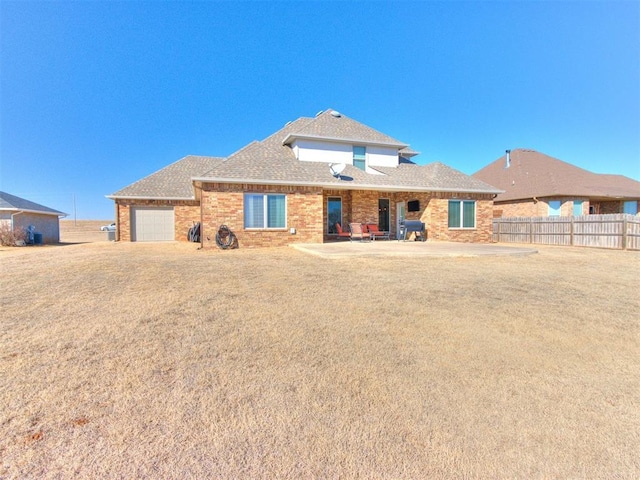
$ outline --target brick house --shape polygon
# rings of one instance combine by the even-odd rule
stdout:
[[[42,235],[42,242],[47,244],[54,243],[59,243],[60,237],[59,218],[67,216],[67,214],[31,201],[26,199],[9,194],[5,192],[0,192],[0,224],[13,231],[17,229],[22,229],[26,231],[29,227],[33,227],[33,232]]]
[[[494,216],[501,217],[581,216],[579,215],[623,213],[637,214],[640,206],[640,182],[621,175],[596,174],[536,151],[527,149],[517,149],[511,151],[475,173],[473,177],[496,186],[503,191],[494,199]]]
[[[233,231],[241,247],[280,246],[295,243],[320,243],[338,239],[336,223],[346,226],[351,222],[377,223],[380,229],[395,235],[402,220],[420,220],[426,224],[428,239],[468,242],[490,242],[494,198],[500,190],[438,162],[421,167],[411,160],[418,154],[406,144],[332,110],[327,110],[312,118],[304,117],[288,123],[263,141],[254,141],[226,158],[189,156],[108,196],[115,201],[118,239],[122,241],[163,240],[186,240],[188,229],[194,222],[201,222],[201,240],[203,248],[215,246],[215,235],[220,225],[226,225]]]

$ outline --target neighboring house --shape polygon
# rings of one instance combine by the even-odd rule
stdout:
[[[117,239],[124,241],[157,240],[186,240],[188,229],[194,222],[201,222],[201,240],[204,247],[214,247],[217,230],[222,225],[228,226],[236,236],[240,246],[277,246],[300,242],[319,243],[338,239],[337,222],[346,228],[350,222],[377,223],[380,229],[395,235],[403,219],[425,221],[429,239],[469,242],[491,242],[493,199],[500,190],[440,163],[419,166],[411,160],[417,153],[406,144],[332,110],[328,110],[310,118],[299,118],[262,141],[255,141],[226,158],[189,156],[109,196],[115,201],[117,217]]]
[[[59,218],[68,215],[59,211],[4,192],[0,192],[0,224],[3,224],[14,230],[21,228],[25,230],[32,225],[35,232],[41,234],[43,243],[59,243],[60,239]]]
[[[639,210],[640,192],[640,182],[621,175],[596,174],[536,151],[527,149],[510,150],[503,156],[474,174],[474,177],[497,187],[504,191],[494,199],[494,215],[498,217],[575,216],[594,214],[628,213],[637,214]]]

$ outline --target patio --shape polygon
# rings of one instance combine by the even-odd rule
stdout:
[[[532,248],[498,244],[463,243],[453,242],[431,241],[423,242],[390,240],[392,241],[359,241],[355,242],[341,241],[318,244],[293,244],[292,247],[303,252],[326,258],[362,257],[381,256],[399,256],[416,257],[420,256],[443,257],[511,256],[518,255],[528,255],[537,253],[536,249]]]

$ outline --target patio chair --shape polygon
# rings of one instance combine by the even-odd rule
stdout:
[[[335,225],[336,229],[338,233],[338,238],[351,238],[351,236],[350,232],[346,231],[343,230],[340,223],[337,222]]]
[[[352,241],[355,239],[362,241],[371,239],[371,235],[363,230],[363,227],[361,223],[350,223],[349,225],[351,234],[349,239]]]
[[[368,224],[366,227],[368,232],[370,235],[372,240],[375,240],[376,238],[380,238],[388,240],[390,239],[390,232],[386,231],[383,231],[379,230],[379,228],[377,224]]]

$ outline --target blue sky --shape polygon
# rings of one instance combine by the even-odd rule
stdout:
[[[621,174],[640,180],[640,2],[498,2],[141,2],[45,2],[1,0],[0,9],[0,189],[84,219],[113,219],[113,202],[104,197],[188,154],[226,156],[253,140],[262,140],[291,120],[332,108],[411,145],[422,153],[415,161],[424,164],[439,160],[470,175],[504,154],[504,149],[531,148],[595,172]]]

